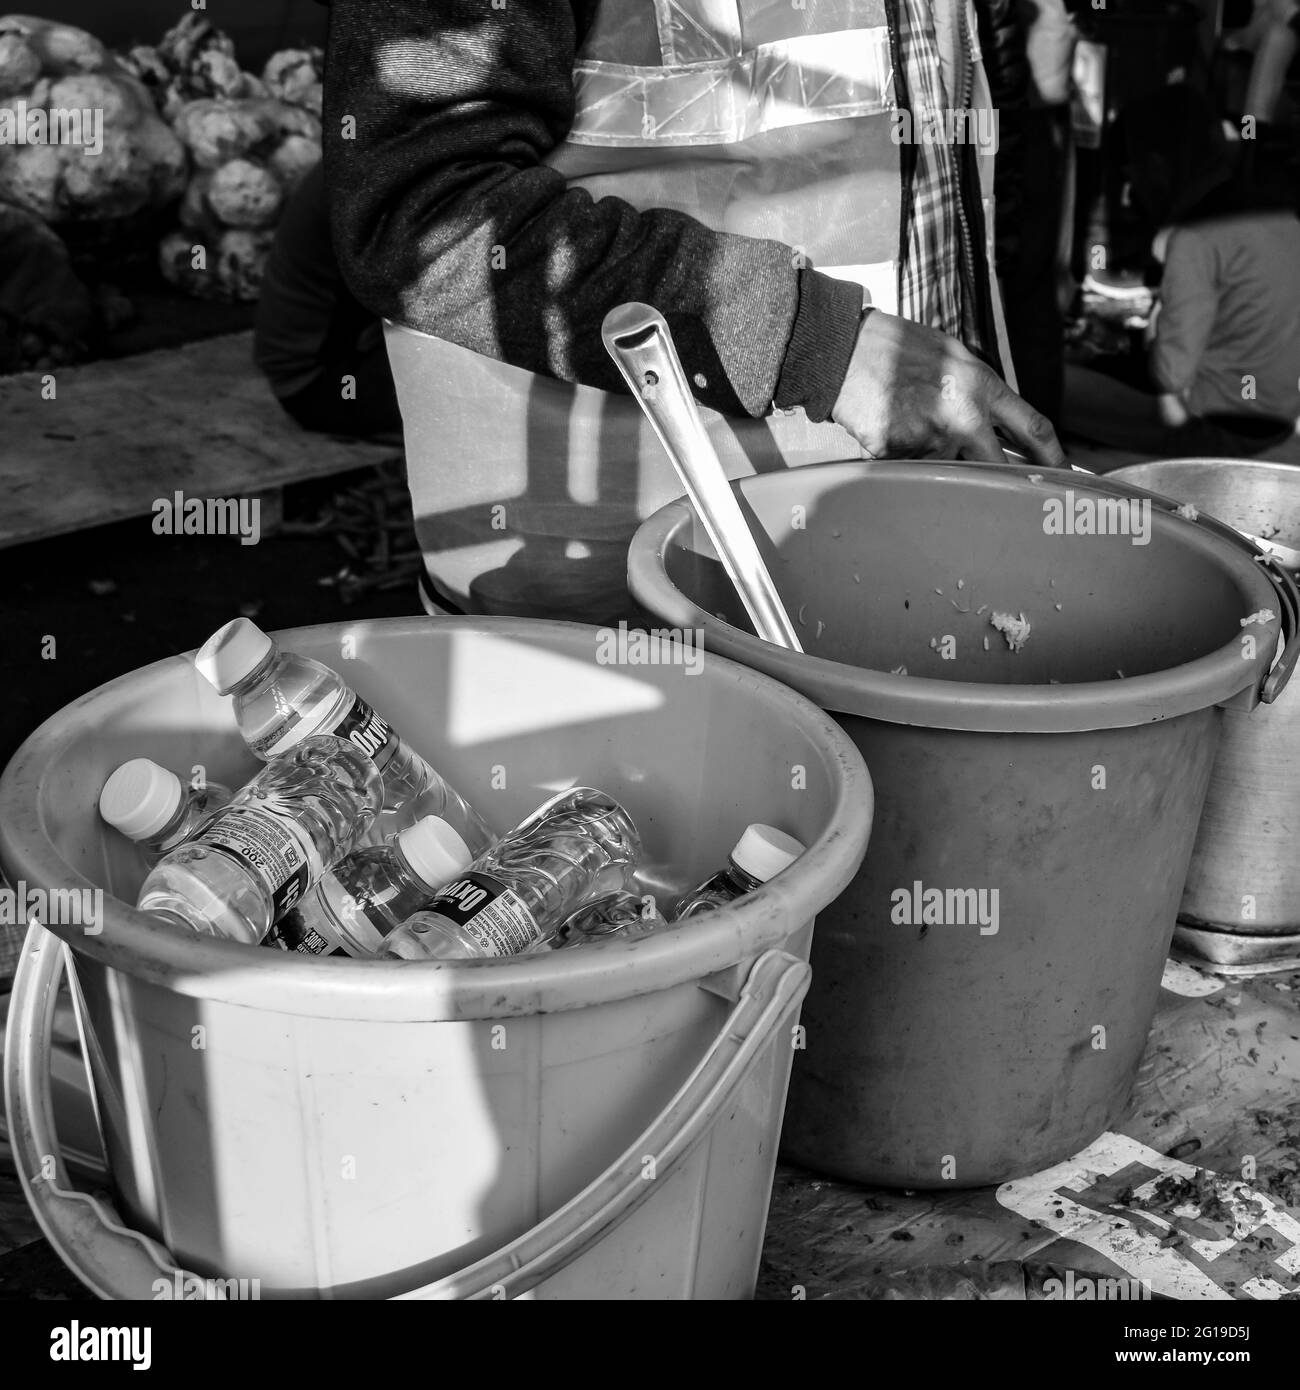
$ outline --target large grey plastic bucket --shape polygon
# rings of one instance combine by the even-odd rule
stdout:
[[[968,1186],[1002,1181],[1049,1165],[1087,1145],[1118,1116],[1128,1096],[1151,1020],[1226,704],[1248,707],[1278,691],[1296,656],[1296,588],[1223,525],[1185,521],[1148,493],[1092,476],[924,461],[816,465],[744,479],[733,486],[770,554],[769,566],[808,651],[800,655],[757,640],[687,501],[672,503],[641,526],[630,551],[629,582],[638,600],[674,627],[703,627],[710,646],[783,680],[833,712],[864,753],[879,799],[871,850],[855,883],[821,918],[814,946],[814,980],[805,1009],[809,1048],[797,1057],[784,1143],[791,1156],[836,1175],[907,1187]],[[1033,632],[1018,653],[989,624],[989,609],[1028,614]],[[1148,525],[1147,534],[1080,532],[1083,515]],[[1285,664],[1269,672],[1283,628],[1289,638]],[[1077,523],[1065,534],[1051,528],[1069,505]]]
[[[97,689],[52,718],[23,745],[0,782],[0,858],[11,881],[41,892],[107,889],[98,923],[33,925],[15,988],[4,1059],[10,1133],[26,1193],[49,1238],[74,1270],[101,1295],[141,1298],[206,1291],[214,1281],[256,1281],[261,1296],[374,1297],[724,1298],[750,1296],[755,1283],[813,916],[849,882],[864,853],[873,812],[870,782],[858,752],[818,707],[748,668],[663,644],[618,649],[616,635],[570,624],[486,619],[416,619],[334,625],[282,633],[282,646],[337,666],[502,831],[553,792],[581,781],[607,789],[627,806],[644,838],[648,879],[681,890],[721,863],[746,822],[767,819],[803,839],[809,852],[743,902],[648,939],[490,962],[313,961],[176,931],[131,908],[142,864],[96,815],[98,789],[117,763],[141,754],[236,785],[255,769],[224,701],[179,656]],[[72,1188],[59,1155],[49,1100],[48,1026],[62,954],[68,952],[117,1211]]]

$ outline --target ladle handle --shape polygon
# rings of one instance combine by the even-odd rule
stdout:
[[[760,638],[799,653],[803,650],[702,422],[664,316],[651,306],[631,301],[608,312],[601,329],[604,345],[640,404],[680,476],[696,512],[740,596]]]

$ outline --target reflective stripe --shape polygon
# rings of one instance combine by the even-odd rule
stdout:
[[[653,0],[663,64],[668,65],[716,61],[737,56],[745,50],[801,34],[824,34],[885,25],[884,0]],[[599,50],[583,56],[619,59],[628,55],[608,52],[608,40]]]
[[[661,68],[581,60],[574,69],[576,111],[568,141],[580,144],[629,146],[733,144],[774,129],[886,112],[896,109],[888,33],[885,28],[807,35],[771,43],[717,63]]]

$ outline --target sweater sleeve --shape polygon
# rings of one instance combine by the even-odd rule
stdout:
[[[613,391],[624,387],[599,338],[605,312],[623,301],[648,302],[665,315],[698,400],[728,414],[764,415],[782,386],[783,401],[828,411],[849,364],[843,344],[858,321],[861,291],[801,269],[795,252],[778,242],[714,232],[687,215],[663,208],[640,212],[618,197],[594,199],[543,162],[569,132],[574,112],[572,69],[588,0],[513,0],[499,9],[476,0],[333,0],[327,55],[324,151],[335,243],[343,275],[358,300],[374,312],[525,369]],[[836,345],[831,362],[821,355],[827,343]]]
[[[1151,373],[1163,391],[1182,394],[1193,385],[1217,316],[1219,300],[1217,260],[1212,246],[1193,229],[1179,229],[1170,237],[1165,268],[1161,279],[1159,316],[1150,356]]]

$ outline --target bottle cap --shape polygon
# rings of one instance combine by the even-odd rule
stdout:
[[[432,891],[439,890],[467,868],[474,857],[462,837],[451,824],[437,816],[429,815],[403,830],[396,837],[397,844],[413,870]]]
[[[180,806],[184,793],[181,781],[173,772],[146,758],[137,758],[124,763],[113,772],[102,788],[99,800],[100,813],[104,820],[134,841],[144,840],[157,833],[172,819]]]
[[[274,647],[274,641],[247,618],[240,617],[224,625],[205,642],[196,655],[195,668],[220,694],[227,694],[263,662]]]
[[[806,847],[796,839],[770,826],[757,823],[747,827],[732,852],[731,859],[736,866],[760,882],[767,882],[805,852]]]

